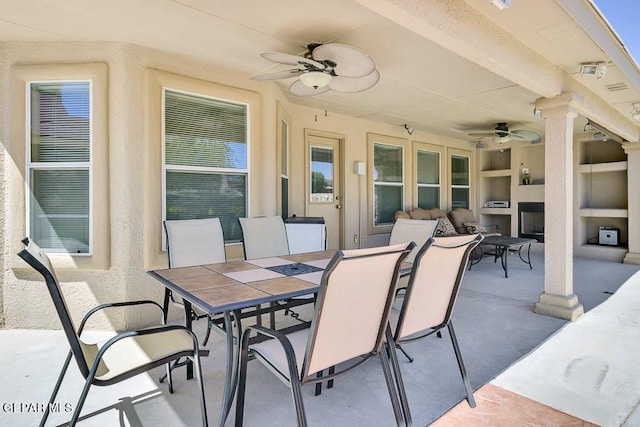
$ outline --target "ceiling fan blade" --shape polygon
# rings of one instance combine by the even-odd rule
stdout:
[[[380,75],[378,71],[374,69],[370,74],[362,77],[355,78],[340,76],[333,77],[328,86],[331,90],[341,93],[356,93],[364,91],[374,86],[379,81]]]
[[[475,138],[493,138],[497,136],[496,132],[472,132],[467,135]]]
[[[283,53],[273,52],[266,52],[261,54],[262,57],[271,61],[284,64],[291,65],[307,64],[321,70],[326,68],[324,64],[321,63],[314,60],[295,55]]]
[[[271,80],[284,79],[298,76],[302,74],[302,70],[296,69],[292,69],[286,70],[281,71],[262,74],[255,75],[250,77],[251,79],[256,80]]]
[[[300,80],[296,80],[289,86],[289,90],[291,94],[298,96],[311,96],[327,92],[330,90],[329,87],[320,87],[316,89],[304,85]]]
[[[314,49],[311,54],[314,59],[318,61],[324,61],[329,60],[337,64],[334,68],[334,73],[339,76],[355,78],[367,76],[375,70],[375,64],[372,58],[364,52],[352,46],[338,43],[322,44]]]
[[[537,133],[532,131],[522,130],[515,130],[510,132],[510,135],[515,138],[525,141],[529,141],[534,144],[541,142],[541,136]]]

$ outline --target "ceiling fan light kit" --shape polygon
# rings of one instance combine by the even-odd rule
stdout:
[[[308,51],[302,56],[283,53],[271,52],[263,53],[261,56],[268,60],[281,64],[293,65],[298,67],[292,69],[256,75],[250,78],[256,80],[274,80],[298,77],[289,87],[290,93],[297,96],[310,96],[332,91],[343,93],[355,93],[364,91],[374,86],[379,81],[380,75],[376,69],[373,59],[363,51],[350,45],[335,43],[327,44],[311,44],[307,46]]]
[[[299,78],[302,83],[307,87],[316,89],[328,86],[332,79],[332,75],[319,71],[311,71],[304,73],[300,74]]]

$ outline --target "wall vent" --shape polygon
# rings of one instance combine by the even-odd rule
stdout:
[[[621,91],[629,89],[628,85],[625,83],[621,83],[623,82],[619,83],[618,83],[607,85],[606,88],[610,91],[614,92]]]

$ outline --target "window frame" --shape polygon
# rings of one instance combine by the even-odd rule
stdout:
[[[474,163],[473,152],[468,150],[463,150],[449,147],[447,151],[448,175],[448,198],[449,210],[453,210],[453,189],[466,188],[468,191],[468,208],[473,209],[475,204],[474,193]],[[453,171],[451,165],[451,163],[453,156],[467,158],[469,170],[468,175],[468,185],[453,185]]]
[[[389,233],[394,223],[375,224],[375,191],[376,183],[374,179],[374,152],[376,144],[391,146],[400,148],[402,153],[402,183],[391,185],[401,187],[401,209],[405,210],[410,197],[411,191],[408,184],[411,177],[411,162],[408,161],[410,143],[408,139],[395,137],[384,135],[369,133],[367,136],[367,150],[368,190],[367,188],[368,196],[367,232],[371,235],[376,234]]]
[[[94,89],[94,82],[88,78],[71,78],[67,79],[30,79],[25,82],[25,200],[25,228],[28,236],[32,236],[32,207],[32,172],[38,170],[65,171],[80,170],[88,172],[88,243],[87,252],[70,252],[64,249],[52,248],[40,245],[41,249],[50,254],[70,255],[76,257],[91,257],[94,253],[94,193],[94,146],[95,142],[94,133],[94,104],[95,100]],[[32,162],[32,112],[31,93],[32,85],[52,83],[87,83],[89,87],[89,160],[80,162]]]
[[[277,109],[276,116],[277,124],[277,135],[276,148],[277,152],[276,165],[276,182],[277,212],[284,218],[288,217],[291,206],[291,149],[292,121],[290,116],[282,107],[280,103],[277,103]],[[286,179],[288,192],[287,194],[283,194],[282,187],[282,183]],[[282,144],[286,139],[286,147]],[[283,160],[287,163],[283,166]],[[287,210],[285,213],[285,206]]]
[[[250,123],[251,125],[251,105],[247,102],[239,101],[201,93],[174,88],[169,85],[161,85],[161,115],[160,119],[161,127],[161,163],[162,167],[161,180],[161,215],[163,223],[166,219],[167,202],[166,185],[166,177],[167,171],[174,172],[183,172],[199,174],[224,175],[234,175],[245,176],[245,210],[248,217],[250,210],[250,156],[251,134]],[[166,134],[165,130],[166,118],[166,95],[167,91],[185,95],[238,105],[246,106],[246,168],[241,169],[231,168],[175,165],[168,166],[166,160]],[[162,232],[162,248],[166,251],[166,235]],[[241,240],[225,240],[225,245],[241,243]]]
[[[415,141],[413,143],[413,177],[412,181],[413,191],[413,200],[416,208],[418,207],[419,199],[419,191],[420,187],[438,188],[439,192],[438,208],[442,209],[444,196],[445,181],[446,171],[447,169],[444,160],[444,147],[439,145]],[[430,184],[422,184],[418,183],[418,176],[419,172],[418,157],[418,152],[423,152],[438,153],[439,174],[438,177],[439,183],[438,185]]]

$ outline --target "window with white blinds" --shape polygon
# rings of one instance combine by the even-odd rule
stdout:
[[[453,154],[450,159],[451,161],[451,205],[452,209],[459,208],[464,208],[469,209],[470,205],[470,158],[467,156]]]
[[[241,232],[237,218],[246,216],[247,208],[248,160],[248,108],[246,104],[230,102],[202,96],[164,89],[164,200],[165,206],[164,215],[167,220],[219,217],[222,224],[226,242],[241,241]]]
[[[28,235],[42,248],[50,252],[89,254],[91,250],[91,213],[90,194],[91,170],[91,83],[87,81],[71,81],[67,82],[28,82],[29,95],[27,109],[29,136],[27,166],[27,177],[29,189],[28,202]]]
[[[387,225],[393,224],[393,213],[398,210],[401,210],[403,205],[404,181],[404,150],[402,146],[398,146],[380,143],[373,143],[373,150],[374,156],[373,167],[374,197],[373,202],[374,226]]]

